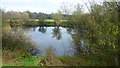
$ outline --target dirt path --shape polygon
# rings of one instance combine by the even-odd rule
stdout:
[[[52,48],[51,47],[46,50],[46,54],[45,59],[40,61],[39,64],[43,66],[67,66],[60,61],[60,60],[55,54]]]
[[[50,55],[52,56],[48,56],[43,60],[41,60],[39,64],[43,66],[66,66],[66,65],[62,63],[58,57],[54,55]]]

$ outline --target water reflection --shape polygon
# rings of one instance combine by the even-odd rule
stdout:
[[[33,28],[33,31],[37,30],[35,29],[37,28]]]
[[[88,53],[88,49],[89,50],[85,39],[81,36],[79,32],[74,33],[76,34],[71,34],[73,40],[74,46],[75,52],[76,50],[75,55],[80,55],[78,56],[82,55],[81,56],[85,54],[86,53]]]
[[[73,35],[71,34],[76,34],[78,32],[73,28],[67,28],[67,33]]]
[[[84,51],[84,53],[89,51],[88,50],[84,39],[81,37],[80,36],[79,31],[78,33],[75,29],[71,28],[55,27],[30,27],[32,28],[28,27],[30,28],[18,28],[17,31],[20,30],[26,30],[25,33],[25,34],[31,38],[31,41],[32,39],[35,44],[36,42],[36,45],[31,49],[30,50],[32,54],[32,55],[37,56],[35,55],[40,56],[44,56],[45,54],[46,49],[50,46],[53,48],[51,49],[54,49],[56,55],[60,56],[65,55],[73,55],[82,54]]]
[[[53,37],[52,35],[53,39],[55,37],[59,40],[62,38],[60,28],[58,27],[54,27],[53,32],[52,31]]]
[[[47,28],[45,27],[39,27],[38,31],[40,31],[42,33],[46,33]]]
[[[48,47],[51,46],[52,48],[52,50],[53,48],[55,52],[54,53],[58,56],[69,55],[73,55],[75,51],[74,51],[72,43],[72,39],[71,35],[67,33],[67,28],[59,27],[34,27],[29,30],[25,32],[28,33],[25,35],[29,36],[30,36],[30,37],[33,41],[34,42],[38,45],[35,45],[35,47],[39,49],[35,50],[32,50],[37,52],[32,52],[35,54],[33,55],[41,56],[45,56],[45,53],[47,52],[45,52]]]

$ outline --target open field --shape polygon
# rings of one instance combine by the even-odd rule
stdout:
[[[44,22],[55,22],[55,20],[51,19],[44,19]],[[39,21],[39,19],[29,19],[35,21]],[[68,20],[61,20],[61,22],[66,22]]]

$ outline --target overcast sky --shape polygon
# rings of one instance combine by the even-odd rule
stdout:
[[[79,3],[82,5],[83,5],[85,4],[81,1],[83,1],[85,2],[89,0],[0,0],[0,7],[5,9],[6,11],[10,10],[17,11],[24,11],[28,10],[32,12],[40,12],[49,13],[53,13],[60,9],[61,3],[65,2],[66,3],[74,4]],[[100,1],[102,0],[95,0],[93,1],[99,2]],[[93,0],[91,0],[92,2]],[[85,11],[87,11],[86,9]]]

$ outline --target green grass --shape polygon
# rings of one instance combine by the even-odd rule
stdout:
[[[4,64],[6,65],[2,65],[5,66],[18,66],[14,64]]]
[[[55,20],[51,19],[44,19],[44,22],[55,22]],[[31,19],[29,20],[39,21],[39,19]],[[66,22],[68,20],[61,20],[61,22]]]
[[[17,58],[17,62],[19,62],[19,64],[7,63],[2,66],[39,66],[40,61],[44,59],[44,57],[38,56],[28,56],[30,57],[22,58]]]
[[[55,22],[55,20],[51,19],[45,19],[44,22]],[[68,20],[61,20],[61,22],[66,22]]]
[[[37,56],[31,56],[29,57],[28,57],[24,59],[20,59],[21,64],[24,66],[38,66],[39,62],[43,59],[45,58],[40,56],[39,57]]]
[[[87,60],[87,59],[75,56],[60,56],[59,58],[63,64],[65,64],[69,66],[95,66],[96,65],[95,62],[91,61],[92,60]]]
[[[55,20],[51,19],[44,19],[44,22],[55,22]],[[39,21],[39,19],[28,19],[31,21]],[[68,20],[61,20],[62,22],[66,22]],[[16,21],[21,21],[19,19],[17,20],[13,20]],[[5,21],[9,21],[11,20],[7,20]]]
[[[52,19],[45,19],[44,22],[56,22]]]
[[[50,66],[55,66],[54,65],[59,66],[61,65],[68,66],[98,66],[98,65],[102,66],[103,64],[98,63],[98,61],[90,60],[83,58],[75,56],[58,56],[59,59],[57,60],[61,62],[54,61],[56,60],[53,60],[49,61],[55,64],[53,65],[51,64]],[[3,65],[4,66],[41,66],[40,63],[41,65],[40,61],[44,60],[44,59],[49,57],[41,56],[28,56],[30,57],[22,58],[18,58],[17,60],[20,64],[15,65],[17,64],[12,64],[8,63]],[[54,57],[53,59],[55,59]],[[44,67],[44,64],[43,65]]]
[[[20,25],[33,26],[40,26],[38,25],[42,26],[40,25],[45,26],[57,26],[55,24],[55,20],[51,19],[44,19],[44,21],[40,20],[42,21],[38,21],[41,19],[32,19],[26,20],[26,22],[21,21],[23,20],[16,19],[18,20],[14,20],[14,25]],[[66,22],[68,21],[66,20],[61,20],[61,22],[60,26],[64,26],[62,27],[67,26]],[[10,20],[7,20],[8,23]],[[44,24],[43,25],[43,23],[44,23]]]
[[[31,21],[39,21],[39,19],[28,19]]]
[[[54,22],[54,20],[52,19],[45,19],[44,22]],[[35,21],[39,21],[39,19],[30,19],[28,20]]]

